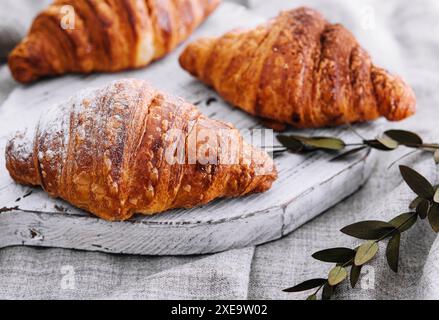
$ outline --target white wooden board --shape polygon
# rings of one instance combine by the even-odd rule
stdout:
[[[243,129],[259,127],[258,120],[225,103],[213,92],[191,77],[179,67],[177,59],[182,48],[146,69],[116,74],[81,76],[70,76],[44,81],[31,86],[17,88],[0,109],[0,207],[13,207],[18,206],[22,209],[0,214],[0,247],[20,245],[69,248],[116,253],[154,255],[180,255],[209,253],[259,244],[281,238],[354,192],[364,184],[373,169],[375,161],[374,154],[365,153],[345,161],[328,163],[333,156],[320,153],[304,156],[286,154],[275,158],[280,177],[268,193],[237,199],[218,200],[206,206],[189,210],[177,210],[150,217],[138,216],[127,222],[106,222],[77,209],[60,200],[52,199],[39,189],[31,189],[15,184],[10,178],[4,164],[4,147],[12,133],[36,122],[40,114],[46,111],[50,105],[59,102],[86,87],[99,86],[115,79],[131,77],[145,79],[160,89],[197,103],[202,112],[211,117],[228,121]],[[194,34],[193,38],[203,35],[218,35],[238,26],[252,26],[262,21],[237,5],[226,3]],[[339,128],[314,131],[302,131],[298,134],[314,135],[337,135],[348,141],[357,140],[350,132]],[[368,136],[376,134],[380,124],[356,126],[359,131],[368,131]]]

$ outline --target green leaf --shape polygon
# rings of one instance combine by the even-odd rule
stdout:
[[[280,143],[290,151],[293,152],[298,153],[304,150],[305,147],[302,141],[299,140],[292,136],[278,135],[277,138]]]
[[[439,164],[439,150],[436,150],[434,154],[434,159],[436,164]]]
[[[390,221],[389,222],[391,225],[398,229],[399,232],[402,233],[408,230],[416,223],[418,215],[414,212],[409,212],[411,213],[405,213],[398,216]]]
[[[362,266],[358,266],[354,265],[351,267],[350,276],[350,283],[352,288],[356,288],[355,287],[358,282],[359,278],[361,274],[361,270]]]
[[[340,283],[346,279],[348,274],[347,275],[347,270],[343,267],[339,266],[335,266],[329,273],[328,280],[328,282],[330,286],[334,286]]]
[[[317,300],[317,295],[315,294],[313,294],[309,296],[306,300]]]
[[[435,203],[439,203],[439,188],[438,188],[435,193],[433,200]]]
[[[399,233],[395,233],[389,241],[387,247],[386,252],[386,256],[389,267],[396,273],[398,272],[399,252],[400,248],[400,244],[401,234]]]
[[[377,138],[377,142],[378,141],[383,145],[390,150],[393,150],[398,148],[399,147],[399,143],[393,139],[385,135],[381,136],[382,137]]]
[[[416,208],[416,211],[420,218],[423,220],[428,216],[428,213],[430,209],[430,201],[420,198],[418,198],[422,200],[419,203]]]
[[[367,242],[360,246],[355,257],[354,261],[355,265],[359,266],[363,265],[373,259],[377,253],[379,248],[377,243],[374,241],[367,241]]]
[[[277,138],[282,145],[290,150],[290,151],[298,153],[299,152],[309,150],[319,150],[339,151],[345,149],[345,143],[341,139],[329,137],[311,137],[311,138],[299,136],[289,135],[291,136],[282,135],[278,135]]]
[[[439,232],[439,205],[435,203],[431,206],[429,213],[428,214],[428,219],[431,226],[436,233]]]
[[[356,253],[354,250],[347,248],[332,248],[334,249],[329,249],[320,251],[313,254],[312,257],[317,260],[325,262],[334,263],[345,263],[354,258],[354,257]]]
[[[424,200],[423,198],[419,197],[417,197],[417,198],[413,200],[409,206],[409,209],[416,209],[422,200]]]
[[[293,136],[295,135],[289,136],[284,136],[280,135],[282,136],[278,136],[278,140],[283,143],[279,138],[279,137],[287,143],[294,140],[294,143],[301,142],[304,147],[312,150],[315,149],[329,150],[334,151],[338,151],[342,150],[346,147],[345,143],[341,139],[332,137],[313,137]]]
[[[390,224],[386,222],[380,221],[363,221],[345,227],[340,231],[345,234],[359,239],[366,240],[375,240],[380,238],[386,235],[396,228]]]
[[[403,178],[410,188],[419,196],[425,199],[431,200],[434,196],[435,192],[434,188],[428,180],[420,174],[414,170],[406,166],[400,166],[400,170]]]
[[[417,147],[423,144],[423,141],[421,137],[415,133],[409,131],[401,130],[389,130],[384,133],[384,134],[392,139],[396,141],[400,144],[410,147]]]
[[[315,137],[317,138],[312,138],[304,139],[303,142],[307,145],[316,148],[320,149],[338,151],[342,150],[346,147],[345,143],[341,139],[329,137]]]
[[[367,147],[368,146],[364,146],[356,148],[355,148],[341,154],[335,157],[330,160],[331,162],[334,161],[342,160],[343,159],[358,153],[359,152],[366,149]]]
[[[322,296],[322,300],[330,300],[334,292],[335,287],[328,284],[328,283],[323,287]]]
[[[396,149],[394,148],[390,148],[385,145],[378,140],[365,140],[364,143],[370,147],[374,149],[380,150],[383,151],[392,151]]]
[[[314,279],[308,280],[297,285],[291,288],[285,289],[282,291],[287,292],[300,292],[310,290],[321,286],[328,281],[327,280],[327,279],[316,278],[318,279]]]

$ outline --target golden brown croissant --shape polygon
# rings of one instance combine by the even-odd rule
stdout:
[[[235,197],[268,190],[277,176],[272,159],[264,152],[245,143],[237,130],[228,124],[205,117],[191,104],[159,92],[141,80],[120,80],[100,89],[89,89],[78,94],[42,117],[34,131],[19,134],[9,142],[6,148],[6,166],[14,180],[22,184],[40,186],[53,197],[59,197],[102,218],[109,220],[127,220],[135,213],[152,214],[175,208],[187,208],[205,204],[218,197]]]
[[[341,25],[328,23],[317,11],[306,8],[281,13],[277,18],[252,30],[246,31],[235,30],[219,38],[203,38],[189,45],[180,57],[181,66],[206,84],[211,86],[229,102],[254,115],[293,125],[299,128],[321,127],[373,120],[381,116],[393,121],[401,120],[415,113],[416,100],[413,91],[401,79],[374,65],[366,51],[362,49],[352,34]]]
[[[73,73],[110,72],[142,67],[170,52],[193,32],[217,6],[221,0],[55,0],[53,4],[37,16],[28,35],[9,56],[9,64],[12,74],[17,81],[27,83],[42,77]],[[74,19],[67,19],[69,10],[67,6],[71,6]]]

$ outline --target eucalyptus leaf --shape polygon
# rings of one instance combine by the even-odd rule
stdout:
[[[430,201],[420,198],[418,199],[421,199],[416,208],[416,211],[419,216],[422,220],[426,218],[427,218],[429,210],[430,210]]]
[[[351,260],[355,257],[356,252],[354,250],[347,248],[333,248],[331,249],[324,250],[314,253],[312,256],[314,259],[325,262],[334,263],[345,263]]]
[[[390,148],[388,147],[378,140],[365,140],[364,143],[370,147],[374,149],[380,150],[383,151],[392,151],[396,149],[394,148]]]
[[[358,266],[354,265],[351,267],[350,276],[350,283],[352,288],[356,288],[355,287],[358,281],[361,274],[361,270],[362,266]]]
[[[415,198],[411,203],[410,202],[409,209],[416,209],[422,200],[424,200],[424,199],[418,196],[419,197]]]
[[[434,159],[437,165],[438,163],[439,165],[439,150],[436,150],[434,154]]]
[[[401,130],[389,130],[384,133],[384,134],[392,139],[396,141],[400,144],[410,147],[417,147],[422,145],[423,141],[421,137],[415,133],[409,131]]]
[[[439,188],[438,188],[435,193],[433,200],[435,203],[439,203]]]
[[[334,292],[335,287],[330,285],[327,283],[326,283],[323,288],[322,295],[322,300],[330,300]]]
[[[393,230],[395,230],[394,226],[386,222],[380,221],[363,221],[345,227],[340,231],[345,234],[359,239],[366,240],[376,240],[388,234]]]
[[[317,295],[315,294],[310,295],[307,299],[308,300],[317,300]]]
[[[300,292],[309,290],[320,287],[325,283],[327,282],[327,279],[317,278],[318,279],[313,279],[305,281],[291,288],[285,289],[282,291],[287,292]]]
[[[405,181],[414,192],[419,196],[425,199],[431,200],[434,197],[435,191],[431,183],[424,177],[420,174],[414,170],[406,166],[400,166],[401,174]]]
[[[390,240],[389,240],[386,251],[386,256],[389,267],[396,273],[398,272],[398,268],[399,256],[400,245],[401,233],[397,232],[399,233],[394,234]]]
[[[377,142],[378,141],[383,145],[390,150],[393,150],[398,148],[399,147],[399,143],[393,139],[388,136],[384,135],[382,136],[377,138]]]
[[[355,148],[341,154],[337,156],[330,160],[331,162],[334,161],[342,160],[343,159],[356,154],[369,147],[365,146],[362,146],[362,147]]]
[[[408,230],[416,223],[418,215],[414,212],[409,212],[411,213],[404,213],[389,221],[389,225],[390,224],[396,228],[397,228],[400,233],[402,233]]]
[[[359,247],[359,248],[356,254],[355,259],[354,261],[355,265],[359,266],[363,265],[373,259],[377,253],[379,249],[378,244],[374,241],[368,241]]]
[[[280,143],[290,151],[293,152],[298,153],[302,151],[305,147],[303,142],[293,136],[278,135],[277,138]]]
[[[435,233],[439,232],[439,205],[435,203],[431,206],[429,213],[428,214],[428,219],[430,224]]]
[[[329,137],[314,137],[316,138],[312,138],[304,139],[303,142],[307,145],[316,148],[320,149],[338,151],[342,150],[346,147],[345,143],[341,139]]]
[[[346,279],[348,274],[346,269],[345,268],[340,266],[336,266],[329,272],[328,281],[328,282],[330,286],[334,286],[340,283]]]

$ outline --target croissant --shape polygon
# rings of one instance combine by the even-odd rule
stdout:
[[[119,80],[99,89],[89,89],[78,94],[42,117],[35,130],[19,133],[6,145],[6,166],[11,176],[16,182],[27,185],[40,186],[51,196],[61,198],[106,220],[127,220],[136,213],[148,215],[176,208],[188,208],[205,204],[219,197],[236,197],[268,190],[277,176],[272,159],[263,151],[247,144],[233,126],[220,121],[212,120],[201,114],[193,105],[155,90],[143,80]]]
[[[391,121],[401,120],[415,113],[415,96],[412,90],[403,80],[372,64],[370,56],[358,43],[352,34],[340,24],[330,24],[316,11],[305,7],[281,13],[277,18],[252,30],[234,30],[218,38],[202,38],[189,45],[180,56],[180,63],[183,68],[209,86],[213,87],[225,100],[251,114],[300,128],[310,128],[332,126],[348,123],[368,121],[384,116]]]
[[[171,51],[192,33],[218,5],[221,0],[58,0],[51,5],[36,17],[28,35],[10,54],[9,65],[13,77],[19,82],[28,83],[43,77],[70,73],[112,72],[146,66],[151,62],[162,57]]]

